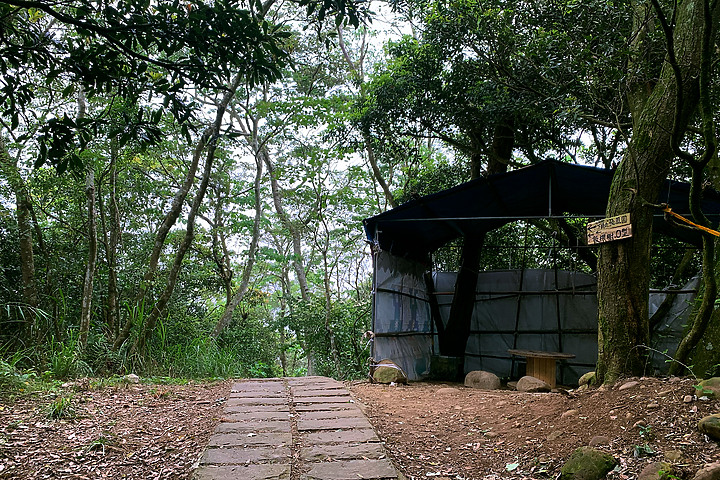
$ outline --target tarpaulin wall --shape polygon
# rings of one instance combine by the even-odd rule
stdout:
[[[503,377],[518,378],[524,374],[525,360],[508,354],[507,349],[518,349],[570,353],[576,357],[558,364],[558,383],[572,386],[584,372],[594,370],[597,359],[597,302],[595,277],[584,273],[553,270],[526,269],[522,270],[480,272],[476,293],[476,302],[471,321],[471,332],[466,349],[465,371],[486,370]],[[693,293],[677,295],[669,314],[660,324],[649,345],[659,351],[672,355],[678,343],[689,314]],[[453,292],[455,283],[456,273],[435,273],[436,292]],[[652,352],[648,374],[667,371],[666,356]],[[449,316],[453,295],[448,293],[438,296],[442,321],[446,324]],[[655,313],[665,294],[655,293],[650,296],[650,314]],[[684,291],[696,288],[696,280],[683,287]]]
[[[596,281],[594,276],[578,272],[527,269],[519,270],[480,272],[476,293],[476,302],[471,321],[471,332],[466,349],[464,371],[485,370],[503,377],[517,378],[524,374],[525,360],[507,353],[508,348],[572,353],[577,357],[558,363],[558,383],[574,385],[581,374],[594,369],[597,358],[597,312]],[[374,256],[375,282],[373,329],[375,334],[373,356],[374,360],[391,359],[407,373],[410,380],[419,380],[428,376],[435,345],[429,300],[424,277],[426,266],[380,251]],[[650,346],[672,357],[686,323],[694,293],[677,294],[669,314],[659,325]],[[440,272],[433,276],[442,321],[447,324],[457,274]],[[652,364],[648,369],[649,374],[667,371],[666,355],[652,353]],[[664,298],[664,293],[650,295],[650,314],[654,313]],[[697,279],[684,286],[683,291],[697,289]]]
[[[471,321],[471,334],[466,348],[465,371],[484,370],[492,372],[501,377],[519,378],[524,372],[524,359],[509,355],[507,349],[519,349],[569,353],[576,354],[575,358],[558,365],[558,382],[568,385],[575,383],[581,374],[593,369],[597,359],[597,301],[595,291],[595,280],[593,276],[577,272],[526,269],[517,270],[481,272],[478,279],[476,302]],[[452,292],[455,284],[456,273],[439,273],[435,275],[437,292]],[[452,294],[439,296],[440,311],[443,322],[447,322],[452,301]]]
[[[422,264],[396,257],[380,250],[374,255],[375,281],[374,289],[373,322],[374,341],[373,358],[377,361],[384,359],[391,359],[403,369],[411,380],[420,380],[429,373],[433,342],[432,324],[428,296],[423,275],[427,268]]]

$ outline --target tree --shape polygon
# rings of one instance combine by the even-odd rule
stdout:
[[[630,213],[633,223],[633,239],[604,244],[600,249],[598,269],[599,331],[599,357],[597,371],[599,381],[611,382],[624,374],[641,374],[644,370],[644,352],[638,346],[648,344],[649,333],[648,322],[649,259],[652,236],[652,218],[655,211],[649,204],[656,203],[658,194],[690,123],[696,118],[700,97],[700,80],[704,82],[703,88],[708,89],[711,64],[709,58],[712,53],[720,9],[717,2],[694,0],[672,5],[671,21],[666,21],[663,7],[657,2],[632,2],[634,15],[632,48],[636,77],[627,96],[633,122],[633,133],[626,153],[613,178],[606,216]],[[662,25],[668,48],[654,49],[657,45],[651,39],[653,27]],[[693,194],[699,196],[702,175],[693,175]],[[693,209],[698,221],[705,222],[697,206],[697,196]],[[653,61],[663,66],[659,72],[652,72],[649,68]],[[705,238],[705,256],[712,254]],[[705,149],[712,155],[712,143]],[[715,298],[712,290],[709,298]],[[703,129],[709,128],[704,121]],[[707,287],[713,289],[712,282]]]

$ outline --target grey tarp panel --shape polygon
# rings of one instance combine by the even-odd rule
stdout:
[[[465,371],[484,370],[491,371],[502,377],[517,377],[523,373],[524,360],[510,355],[507,350],[512,348],[561,352],[575,354],[576,358],[560,364],[558,381],[563,384],[573,384],[581,374],[592,369],[597,359],[597,302],[595,293],[595,277],[577,272],[529,269],[481,272],[478,278],[476,302],[471,323],[471,334],[466,348]],[[437,292],[453,292],[456,273],[437,273],[435,277]],[[443,322],[447,322],[452,301],[452,294],[446,294],[439,297]]]
[[[402,368],[411,380],[421,379],[428,374],[433,343],[431,317],[426,287],[423,278],[425,267],[418,263],[396,257],[381,251],[374,256],[375,278],[375,286],[373,324],[374,338],[373,358],[377,361],[387,358],[392,360]]]
[[[471,322],[471,332],[466,349],[465,371],[488,370],[502,377],[518,378],[524,372],[524,360],[510,355],[506,350],[515,348],[573,353],[576,357],[558,364],[558,382],[567,385],[575,384],[580,375],[593,369],[597,359],[597,316],[596,281],[594,276],[578,272],[532,269],[483,272],[479,273],[475,306]],[[374,360],[388,358],[400,365],[411,380],[420,380],[428,374],[433,348],[434,333],[424,275],[425,265],[380,251],[375,255]],[[660,324],[651,341],[651,347],[658,351],[673,354],[689,314],[694,293],[677,294],[669,314]],[[439,272],[433,276],[442,322],[447,323],[451,306],[456,274]],[[648,374],[667,371],[666,356],[653,352]],[[666,294],[656,293],[650,295],[650,315],[658,308]],[[699,279],[693,279],[682,290],[696,290]]]
[[[512,348],[570,353],[576,357],[559,363],[558,380],[561,384],[574,385],[581,374],[594,369],[597,358],[597,312],[596,281],[594,276],[578,272],[527,269],[517,270],[480,272],[478,279],[476,301],[471,322],[471,334],[466,348],[465,371],[488,370],[502,377],[517,377],[523,374],[524,360],[512,357],[507,351]],[[688,317],[694,293],[678,294],[669,313],[652,337],[651,348],[672,355],[677,345]],[[438,273],[434,276],[437,292],[453,292],[456,273]],[[667,371],[666,356],[659,353],[651,353],[652,366],[648,367],[648,374]],[[440,311],[443,323],[447,323],[453,294],[447,293],[439,296]],[[651,314],[656,311],[666,294],[655,293],[650,296]],[[692,290],[698,287],[696,279],[685,285],[682,290]]]

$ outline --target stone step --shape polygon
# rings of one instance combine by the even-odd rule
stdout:
[[[287,480],[299,478],[305,480],[398,480],[404,478],[396,470],[371,425],[341,383],[325,377],[304,377],[281,379],[256,379],[234,382],[222,417],[192,478],[196,480]]]

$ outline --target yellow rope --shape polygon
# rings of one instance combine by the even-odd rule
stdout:
[[[695,223],[677,213],[673,212],[669,206],[664,206],[663,211],[684,222],[694,227],[704,231],[708,233],[717,237],[720,237],[720,232],[711,229]]]

